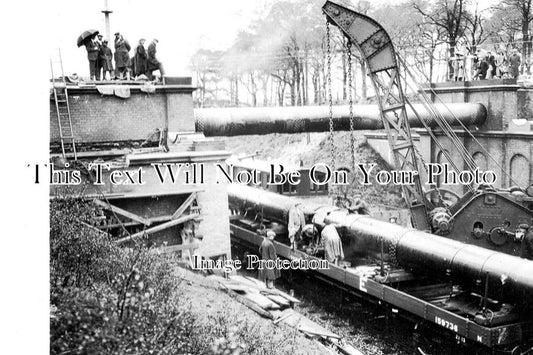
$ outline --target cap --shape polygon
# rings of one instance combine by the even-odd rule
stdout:
[[[117,32],[113,35],[117,36],[120,35],[120,34],[121,33]]]
[[[272,230],[268,230],[266,234],[267,237],[275,237],[276,235],[277,234],[273,231]]]
[[[521,229],[529,230],[527,229],[529,229],[529,225],[524,223],[522,224],[520,224],[519,227]]]

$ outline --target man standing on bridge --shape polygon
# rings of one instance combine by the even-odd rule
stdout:
[[[131,47],[128,41],[124,39],[124,38],[118,31],[115,35],[115,43],[114,41],[115,49],[115,61],[116,75],[121,79],[129,79],[128,74],[128,63],[130,59],[129,54]]]
[[[156,54],[157,50],[156,48],[158,41],[157,39],[153,39],[149,46],[148,47],[147,51],[148,59],[148,70],[147,72],[149,80],[153,80],[153,71],[158,70],[160,70],[159,71],[161,75],[161,80],[164,85],[164,79],[165,71],[164,71],[162,63],[157,59]]]
[[[97,41],[94,36],[87,41],[85,45],[88,55],[89,66],[90,72],[90,80],[99,80],[100,76],[99,75],[98,68],[99,46]]]
[[[521,63],[521,58],[517,48],[513,49],[513,53],[510,57],[509,59],[510,67],[510,71],[511,77],[516,79],[519,75],[519,71]]]

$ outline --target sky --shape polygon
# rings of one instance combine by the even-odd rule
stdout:
[[[113,12],[110,17],[112,44],[114,32],[120,32],[129,42],[133,50],[141,37],[147,40],[146,47],[152,38],[158,38],[158,57],[162,61],[169,76],[191,76],[189,65],[191,55],[199,48],[225,49],[230,46],[238,30],[246,28],[268,5],[273,0],[197,0],[191,1],[177,0],[173,1],[157,0],[146,1],[130,0],[108,0],[109,9]],[[104,0],[81,1],[77,0],[54,0],[52,11],[51,56],[57,54],[57,48],[61,48],[62,55],[66,74],[78,73],[83,76],[88,75],[87,53],[84,47],[77,48],[76,41],[80,33],[87,29],[96,29],[105,35],[104,10]]]
[[[169,76],[191,76],[189,65],[191,56],[198,48],[225,49],[231,45],[238,31],[249,27],[253,20],[268,10],[270,4],[277,0],[172,0],[107,0],[109,9],[114,12],[110,15],[111,34],[110,46],[113,50],[112,44],[115,32],[120,32],[129,42],[133,50],[141,37],[147,40],[146,47],[152,38],[158,38],[158,57],[162,61]],[[63,59],[65,74],[76,74],[87,77],[89,73],[85,47],[77,48],[76,41],[80,33],[87,29],[98,29],[105,37],[105,23],[102,11],[106,0],[55,0],[46,2],[50,13],[50,23],[49,57],[55,58],[60,47]],[[373,6],[387,3],[404,2],[408,0],[373,0]],[[481,8],[487,6],[497,0],[480,1]]]

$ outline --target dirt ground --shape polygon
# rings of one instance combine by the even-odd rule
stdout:
[[[247,354],[254,353],[277,354],[324,354],[324,347],[316,341],[307,338],[297,331],[284,324],[274,325],[271,320],[262,317],[233,298],[218,288],[218,283],[200,274],[179,267],[176,272],[181,281],[181,301],[189,303],[187,305],[197,318],[200,327],[217,327],[220,332],[229,334],[237,332],[251,335],[248,340],[244,334],[246,346],[242,353]],[[257,336],[265,341],[267,349],[258,351]]]
[[[411,354],[411,338],[413,324],[401,319],[386,319],[382,308],[363,302],[354,296],[314,277],[310,273],[282,271],[282,277],[274,282],[277,288],[288,293],[293,290],[294,296],[302,302],[295,306],[295,310],[329,330],[343,337],[344,340],[351,344],[365,355],[404,355]],[[244,260],[244,254],[249,250],[241,245],[232,245],[232,258]],[[252,270],[240,270],[245,276],[257,277],[257,273]]]
[[[332,166],[332,154],[330,141],[327,133],[303,133],[301,134],[277,134],[229,137],[225,137],[226,149],[232,152],[236,155],[257,153],[257,159],[266,160],[274,160],[281,163],[296,165],[311,166],[317,163],[322,163]],[[346,192],[349,197],[357,193],[361,194],[363,199],[371,205],[383,205],[396,208],[406,207],[401,197],[401,190],[399,186],[375,184],[364,186],[357,182],[363,177],[356,168],[356,183],[347,187],[345,191],[338,187],[336,192],[341,194]],[[364,136],[365,131],[355,131],[354,136],[355,140],[354,159],[356,164],[376,163],[377,165],[374,171],[385,170],[390,170],[390,166],[368,145]],[[335,150],[335,168],[345,167],[353,172],[353,164],[351,156],[350,139],[350,132],[336,132],[334,140]]]

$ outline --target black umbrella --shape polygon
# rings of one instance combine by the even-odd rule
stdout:
[[[99,31],[97,30],[92,29],[84,31],[78,38],[77,41],[77,46],[80,47],[86,42],[86,40],[99,33]]]

